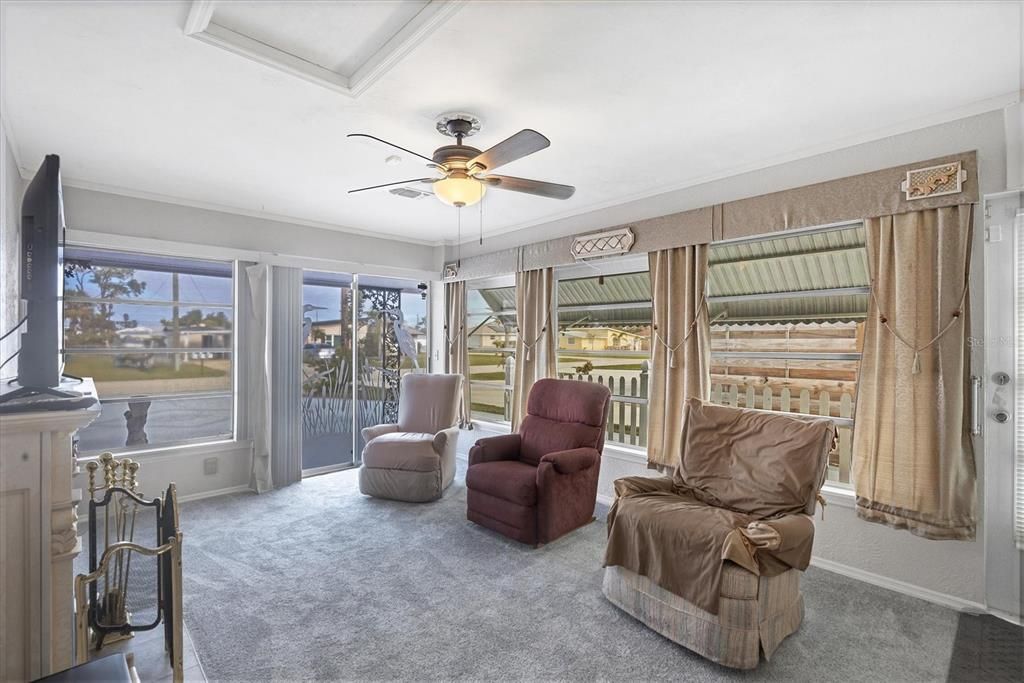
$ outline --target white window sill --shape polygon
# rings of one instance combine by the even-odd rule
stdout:
[[[141,460],[154,459],[162,457],[176,457],[184,455],[203,455],[238,450],[251,450],[252,442],[248,440],[233,440],[228,439],[224,440],[187,444],[183,444],[134,450],[120,450],[113,453],[114,457],[119,459],[128,458]],[[77,457],[80,463],[97,460],[100,454],[90,454]]]
[[[852,488],[848,488],[841,485],[826,483],[821,490],[822,495],[826,501],[826,505],[834,505],[853,509],[855,506],[855,494]]]

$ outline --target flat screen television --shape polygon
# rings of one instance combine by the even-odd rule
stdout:
[[[62,257],[65,227],[59,156],[48,155],[27,189],[22,202],[21,223],[21,298],[24,302],[23,318],[20,328],[17,381],[0,383],[0,413],[46,410],[68,410],[88,407],[97,401],[91,391],[81,391],[82,379],[63,377],[63,270]]]
[[[22,262],[21,267],[21,297],[25,301],[27,321],[23,327],[18,362],[18,383],[22,388],[40,389],[60,386],[63,362],[62,355],[62,292],[63,288],[62,249],[65,227],[59,155],[47,155],[41,167],[27,188],[22,202],[21,223]]]

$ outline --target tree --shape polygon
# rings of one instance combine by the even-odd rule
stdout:
[[[88,262],[69,260],[64,265],[65,288],[71,285],[70,295],[108,300],[115,299],[127,299],[140,296],[145,291],[146,283],[135,278],[135,272],[133,268],[91,266]],[[68,336],[73,338],[75,346],[108,346],[115,340],[118,324],[114,319],[114,303],[69,302],[63,307]],[[90,284],[95,286],[97,292],[91,296],[88,288]]]
[[[179,327],[204,327],[214,329],[231,329],[231,323],[227,316],[222,310],[215,313],[208,313],[204,316],[200,309],[193,309],[177,317]],[[162,319],[161,322],[165,327],[173,327],[173,320]]]

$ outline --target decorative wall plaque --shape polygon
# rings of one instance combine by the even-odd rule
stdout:
[[[907,200],[912,200],[959,193],[963,190],[963,183],[967,177],[967,171],[963,169],[960,160],[952,163],[908,171],[906,179],[901,183],[901,189],[905,194]]]
[[[442,272],[442,279],[445,280],[453,279],[458,276],[459,268],[458,262],[453,262],[444,265]]]
[[[633,232],[630,227],[626,227],[607,231],[580,236],[574,239],[571,248],[572,257],[577,261],[589,259],[624,254],[630,251],[635,241]]]

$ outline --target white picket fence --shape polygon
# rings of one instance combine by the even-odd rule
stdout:
[[[769,386],[759,388],[752,385],[714,383],[711,389],[711,402],[721,405],[806,414],[834,418],[837,424],[837,447],[830,456],[829,480],[844,484],[850,483],[850,472],[852,457],[852,422],[854,415],[853,393],[843,392],[834,396],[834,392],[820,391],[813,394],[809,389],[791,390],[786,387],[776,390]]]

